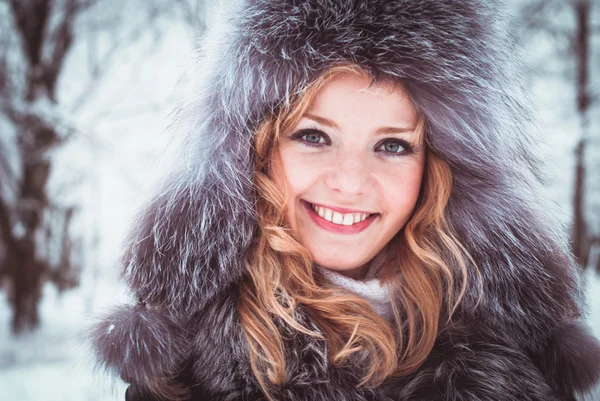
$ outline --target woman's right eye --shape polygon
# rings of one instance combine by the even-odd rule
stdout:
[[[320,134],[313,132],[305,134],[303,136],[306,141],[312,143],[319,143],[321,139],[322,138]]]
[[[329,139],[327,135],[321,131],[316,129],[303,129],[296,132],[289,137],[294,140],[298,140],[310,146],[319,146],[325,145],[330,143]]]

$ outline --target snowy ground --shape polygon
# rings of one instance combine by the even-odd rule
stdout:
[[[91,305],[88,294],[83,288],[71,291],[59,296],[53,285],[47,285],[44,289],[44,297],[40,312],[42,323],[40,330],[30,335],[20,338],[13,338],[9,329],[10,313],[4,294],[0,292],[0,401],[107,401],[124,400],[125,384],[111,379],[102,372],[95,371],[84,334],[91,321],[90,317],[96,313],[91,310],[99,310],[105,305],[122,297],[122,291],[105,286],[103,298]]]
[[[91,306],[83,289],[74,290],[59,297],[51,285],[46,287],[41,313],[43,320],[41,330],[25,338],[15,339],[11,337],[8,325],[10,314],[2,292],[0,298],[0,401],[124,401],[125,384],[110,380],[104,373],[95,371],[82,334],[90,322],[90,310],[97,310],[123,296],[122,291],[103,284],[104,299],[95,301],[95,305]],[[591,278],[588,288],[588,298],[590,306],[589,323],[596,336],[600,337],[600,278]],[[586,400],[600,400],[600,392]]]

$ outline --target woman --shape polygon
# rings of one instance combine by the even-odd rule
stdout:
[[[188,135],[177,167],[136,221],[123,260],[124,276],[138,304],[116,308],[93,329],[93,343],[102,363],[128,383],[127,400],[452,400],[499,400],[568,401],[588,391],[600,376],[600,346],[581,323],[579,276],[551,203],[545,195],[540,162],[534,154],[527,113],[507,39],[497,21],[498,13],[485,2],[470,0],[273,1],[250,0],[235,12],[214,53],[206,57],[212,67],[198,91],[201,95],[184,108],[180,126]]]

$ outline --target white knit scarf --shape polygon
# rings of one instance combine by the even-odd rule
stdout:
[[[391,303],[389,299],[389,295],[388,286],[383,284],[377,276],[377,269],[370,268],[363,280],[356,280],[343,275],[336,271],[319,266],[316,266],[331,283],[338,286],[355,293],[370,303],[378,314],[388,320],[392,318],[393,314]]]

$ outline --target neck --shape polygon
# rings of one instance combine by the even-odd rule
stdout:
[[[344,270],[329,268],[322,266],[320,266],[333,272],[354,280],[361,281],[378,276],[380,276],[380,274],[386,265],[390,263],[389,259],[386,252],[380,252],[372,259],[360,266],[352,269]]]
[[[369,270],[370,263],[366,263],[363,265],[353,269],[345,270],[329,269],[336,272],[346,277],[354,279],[359,281],[364,279],[366,275]]]

